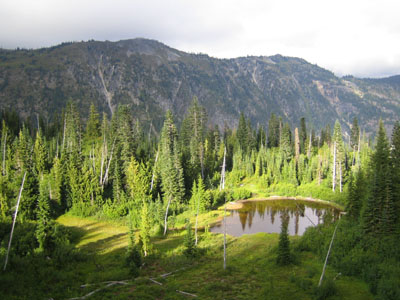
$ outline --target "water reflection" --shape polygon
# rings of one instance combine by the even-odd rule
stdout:
[[[339,210],[323,204],[305,201],[291,200],[268,200],[266,201],[245,202],[242,209],[231,211],[231,215],[226,218],[226,223],[227,233],[234,236],[240,236],[244,234],[250,234],[259,232],[276,233],[280,232],[282,217],[288,217],[288,231],[289,235],[302,235],[307,227],[316,225],[327,222],[331,222],[339,217]],[[223,228],[222,223],[211,228],[209,231],[223,233]]]

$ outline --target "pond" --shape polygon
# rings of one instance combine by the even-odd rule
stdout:
[[[289,235],[302,235],[308,226],[315,226],[324,222],[338,219],[340,212],[337,208],[324,204],[309,201],[291,200],[275,200],[255,201],[243,202],[243,207],[237,210],[230,210],[231,215],[226,217],[226,228],[227,234],[234,236],[240,236],[244,234],[251,234],[260,232],[273,233],[280,233],[282,220],[288,221],[288,231]],[[223,221],[222,221],[210,229],[210,232],[223,233],[224,230]]]

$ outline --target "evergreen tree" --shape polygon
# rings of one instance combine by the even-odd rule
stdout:
[[[280,148],[284,155],[284,157],[286,160],[290,160],[291,159],[293,154],[292,143],[292,135],[290,127],[288,123],[285,123],[285,124],[282,129],[281,140],[280,144]]]
[[[266,145],[266,135],[265,131],[264,126],[258,126],[257,133],[257,149],[258,151],[261,147]]]
[[[354,220],[358,220],[360,216],[362,206],[364,202],[365,188],[365,182],[363,172],[360,168],[354,176],[352,172],[350,175],[348,187],[348,201],[346,210],[349,217]]]
[[[307,133],[306,122],[304,117],[303,116],[300,120],[299,136],[300,146],[300,153],[302,154],[306,154],[307,142]]]
[[[354,117],[353,120],[351,128],[350,141],[350,147],[355,151],[359,150],[358,149],[359,138],[360,130],[358,125],[358,121],[357,117]]]
[[[205,190],[204,183],[203,185],[203,181],[200,176],[196,185],[196,181],[194,181],[192,189],[192,196],[190,200],[190,205],[191,209],[194,213],[196,215],[195,230],[195,243],[197,246],[198,236],[197,238],[198,219],[198,215],[206,211],[206,209],[209,205],[210,200],[208,194]]]
[[[191,257],[195,256],[196,252],[196,248],[195,241],[192,230],[191,225],[189,220],[187,220],[186,225],[186,234],[184,240],[184,247],[185,245],[184,253],[186,256]]]
[[[287,265],[291,263],[290,246],[289,238],[288,233],[288,229],[289,217],[287,213],[288,212],[285,212],[281,214],[281,232],[279,238],[278,251],[277,264],[282,265]]]
[[[51,218],[50,207],[49,202],[48,175],[45,175],[41,181],[40,179],[39,190],[39,194],[37,208],[37,227],[35,235],[38,241],[40,250],[44,251],[47,250],[47,245],[49,241],[49,235],[51,227],[50,222],[51,224]]]
[[[189,144],[190,152],[190,162],[194,171],[192,175],[196,176],[200,173],[204,179],[204,147],[205,135],[206,131],[205,128],[207,120],[207,116],[204,108],[199,105],[197,97],[194,97],[190,109],[189,107],[188,115],[190,134]]]
[[[101,132],[100,131],[100,124],[99,115],[96,108],[94,104],[92,103],[90,107],[88,120],[86,124],[86,129],[85,136],[88,141],[91,141],[99,137],[100,137]]]
[[[35,145],[34,143],[33,159],[33,163],[35,174],[40,177],[42,176],[46,168],[47,153],[46,148],[42,139],[41,134],[39,129],[36,134]]]
[[[174,200],[175,204],[182,202],[184,191],[183,172],[180,160],[180,154],[177,139],[177,132],[173,120],[172,113],[168,110],[166,116],[161,134],[160,145],[160,159],[159,161],[162,189],[166,203],[166,209],[164,227],[164,234],[166,233],[167,227],[167,218],[170,205]]]
[[[239,143],[239,145],[242,150],[242,151],[247,152],[248,146],[248,129],[245,118],[243,113],[242,111],[239,118],[239,122],[237,132],[237,139]]]
[[[278,119],[274,113],[272,113],[268,123],[268,148],[277,147],[279,147],[280,135],[280,124]]]
[[[125,262],[129,270],[130,275],[134,277],[134,278],[138,276],[139,274],[140,269],[142,265],[142,257],[138,248],[138,246],[135,240],[135,235],[132,224],[130,224],[129,229],[129,243],[127,249]]]
[[[393,198],[391,194],[391,182],[390,155],[389,142],[387,138],[383,123],[380,119],[375,150],[372,156],[371,163],[371,175],[372,179],[371,186],[371,193],[366,206],[363,217],[364,227],[366,232],[377,234],[387,233],[391,233],[394,221],[392,211],[394,207]]]
[[[150,239],[151,222],[150,217],[150,212],[148,208],[147,200],[144,200],[142,206],[141,214],[140,231],[139,236],[140,234],[140,241],[142,246],[142,250],[144,254],[145,257],[149,254],[152,248],[151,246]]]
[[[50,172],[50,188],[49,192],[50,194],[50,198],[58,208],[58,210],[61,209],[63,202],[62,195],[63,197],[64,176],[60,159],[56,156],[53,161],[53,166]]]
[[[393,175],[392,176],[393,184],[392,188],[393,196],[395,202],[395,206],[397,219],[397,223],[400,223],[400,185],[400,123],[398,120],[394,125],[393,129],[391,143],[391,166]]]

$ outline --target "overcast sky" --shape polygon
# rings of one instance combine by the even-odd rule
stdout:
[[[270,55],[279,54],[304,58],[308,61],[335,72],[338,76],[350,74],[361,77],[379,77],[400,74],[400,0],[245,0],[241,1],[229,0],[142,0],[0,0],[0,48],[37,48],[51,46],[67,41],[78,41],[91,39],[117,41],[123,39],[141,37],[155,39],[180,50],[198,53],[205,53],[213,57],[226,58],[250,55]]]

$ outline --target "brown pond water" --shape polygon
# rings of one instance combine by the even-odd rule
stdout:
[[[329,205],[309,201],[291,200],[267,200],[265,201],[256,201],[243,203],[243,208],[230,211],[231,215],[226,217],[226,226],[227,234],[234,236],[240,236],[244,234],[251,234],[260,232],[273,233],[280,233],[282,220],[285,216],[289,218],[288,229],[289,235],[302,235],[308,226],[314,226],[329,221],[336,220],[339,216],[340,210]],[[223,233],[224,229],[222,221],[210,229],[210,232]]]

